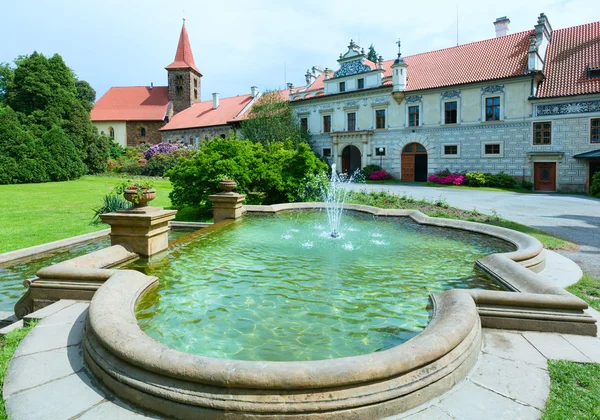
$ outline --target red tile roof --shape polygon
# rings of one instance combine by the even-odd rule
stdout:
[[[180,37],[174,61],[174,62],[167,66],[166,69],[183,69],[190,68],[197,72],[198,74],[202,75],[195,65],[191,47],[188,36],[186,28],[184,23],[181,30]]]
[[[106,92],[95,104],[91,112],[91,121],[120,121],[163,120],[166,114],[168,105],[168,88],[161,86],[151,88],[144,86],[139,86],[135,87],[113,87]]]
[[[161,128],[161,130],[174,130],[222,125],[224,125],[231,121],[236,121],[235,117],[253,100],[250,94],[226,98],[220,98],[218,109],[213,109],[213,100],[193,104],[192,106],[174,115],[168,124]]]
[[[587,24],[553,31],[552,40],[547,51],[544,73],[547,78],[540,85],[537,97],[552,97],[596,93],[600,92],[600,78],[588,78],[587,70],[588,66],[595,67],[600,67],[600,22]]]

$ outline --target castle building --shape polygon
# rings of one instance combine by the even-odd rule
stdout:
[[[250,108],[260,95],[257,87],[251,87],[251,94],[219,99],[218,93],[214,93],[211,101],[201,101],[201,81],[202,75],[195,63],[185,23],[182,27],[174,61],[166,67],[168,86],[146,86],[112,87],[96,102],[91,112],[91,120],[100,132],[109,135],[116,142],[123,146],[137,146],[143,143],[156,144],[163,141],[190,144],[197,144],[202,140],[220,135],[225,136],[232,130],[236,130]]]
[[[345,172],[352,172],[369,164],[379,164],[396,178],[406,181],[425,181],[432,173],[447,168],[452,171],[504,172],[520,180],[532,181],[536,191],[586,191],[593,174],[600,171],[600,22],[554,30],[545,15],[541,14],[534,29],[508,35],[509,20],[505,17],[497,19],[495,38],[435,51],[403,57],[399,48],[397,59],[384,61],[381,56],[377,62],[367,60],[364,50],[351,40],[346,52],[339,57],[337,71],[314,67],[306,73],[306,86],[299,88],[290,87],[290,100],[302,126],[308,130],[313,149]]]

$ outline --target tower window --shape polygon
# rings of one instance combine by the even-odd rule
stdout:
[[[194,79],[194,87],[197,88],[198,86],[198,79]]]
[[[183,90],[184,92],[183,85],[184,83],[182,75],[177,75],[176,78],[176,93],[178,97],[184,96],[183,95]]]
[[[197,89],[194,89],[194,99],[196,99],[197,101],[198,97],[198,93]]]

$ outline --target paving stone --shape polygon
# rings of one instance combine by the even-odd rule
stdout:
[[[453,393],[440,401],[439,408],[455,419],[466,420],[480,420],[486,418],[492,418],[495,420],[530,420],[539,419],[542,414],[539,410],[529,406],[523,405],[477,385],[470,381],[469,381],[457,392]]]
[[[553,285],[565,288],[579,281],[583,275],[581,268],[574,262],[570,259],[560,254],[549,250],[545,250],[546,254],[546,265],[544,270],[540,274]]]
[[[105,401],[87,411],[82,415],[76,418],[79,420],[98,420],[103,419],[118,420],[141,419],[159,419],[162,417],[158,417],[148,414],[141,414],[138,410],[131,407],[120,401]]]
[[[483,329],[483,334],[484,344],[483,351],[505,359],[529,363],[547,370],[547,359],[528,341],[519,333],[487,329]]]
[[[61,300],[45,307],[27,315],[23,319],[28,322],[34,320],[40,320],[52,315],[76,303],[77,301],[65,299],[61,299]]]
[[[440,409],[439,407],[433,406],[424,410],[410,415],[402,418],[408,420],[452,420],[454,419]]]
[[[531,332],[524,332],[523,336],[541,352],[546,358],[554,360],[566,360],[578,362],[591,362],[591,360],[577,349],[560,335],[558,334]]]
[[[84,322],[87,318],[87,310],[90,304],[86,302],[78,302],[59,311],[54,314],[47,317],[41,320],[38,324],[40,326],[44,326],[66,324],[72,324],[75,322]]]
[[[596,363],[600,363],[600,339],[594,337],[574,335],[567,335],[565,334],[561,336],[591,360]]]
[[[28,389],[65,377],[83,369],[83,358],[81,346],[71,346],[54,350],[13,358],[9,365],[3,389],[4,396],[7,397],[18,392]]]
[[[15,352],[14,357],[19,357],[30,354],[56,349],[69,346],[78,345],[82,340],[83,329],[85,324],[80,321],[72,325],[64,324],[45,326],[37,325],[25,338],[21,343]]]
[[[3,336],[16,329],[22,328],[24,325],[23,319],[18,321],[10,325],[6,326],[1,329],[0,330],[0,336]]]
[[[12,395],[6,399],[6,408],[8,416],[11,420],[56,420],[69,419],[101,402],[104,398],[100,391],[95,388],[85,373],[81,372],[35,388]]]
[[[475,371],[470,375],[470,380],[477,384],[496,392],[537,408],[543,410],[549,394],[550,380],[548,372],[535,366],[526,363],[508,360],[489,354],[483,354],[479,363]]]

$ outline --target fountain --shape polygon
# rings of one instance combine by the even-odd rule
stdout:
[[[327,204],[326,209],[330,231],[330,236],[333,238],[338,238],[341,233],[340,229],[345,200],[348,191],[343,184],[353,183],[354,175],[338,174],[336,170],[336,164],[334,163],[331,167],[331,171],[330,182],[322,186],[321,191],[323,197],[323,201]]]

